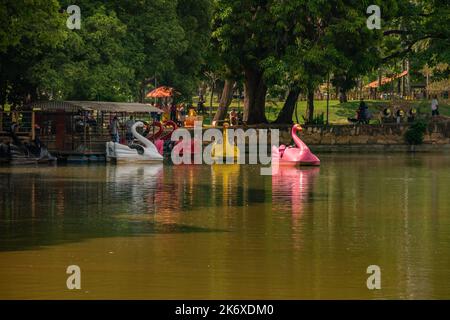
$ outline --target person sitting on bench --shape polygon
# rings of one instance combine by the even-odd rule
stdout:
[[[408,111],[407,114],[407,118],[409,123],[411,123],[415,121],[416,116],[417,112],[415,108],[411,107]]]
[[[369,124],[369,123],[371,116],[370,112],[365,102],[362,100],[359,107],[357,111],[356,119],[352,118],[348,118],[349,122],[356,123],[365,124]]]

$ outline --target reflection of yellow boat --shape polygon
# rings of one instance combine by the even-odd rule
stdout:
[[[212,159],[216,160],[221,159],[229,159],[238,160],[240,157],[240,151],[239,147],[235,144],[231,144],[228,138],[228,134],[227,130],[230,126],[228,124],[224,124],[223,137],[223,141],[218,141],[214,142],[212,149]]]
[[[227,164],[215,164],[211,166],[212,172],[212,185],[218,185],[222,184],[224,188],[233,185],[238,185],[236,180],[239,176],[241,167],[239,164],[225,165]],[[230,185],[230,179],[232,183]]]
[[[215,164],[211,166],[213,175],[213,178],[219,177],[224,176],[222,177],[227,177],[234,174],[239,175],[241,166],[238,164],[233,164],[229,165],[223,164]]]
[[[212,185],[214,189],[222,187],[222,198],[224,205],[229,205],[229,201],[232,199],[235,199],[235,195],[237,194],[238,190],[237,186],[239,185],[238,180],[239,179],[241,166],[238,164],[233,164],[229,165],[223,164],[215,164],[211,166],[212,172]],[[214,195],[215,198],[215,192]]]

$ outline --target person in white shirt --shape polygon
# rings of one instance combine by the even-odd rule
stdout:
[[[439,116],[439,105],[436,94],[433,99],[431,105],[432,112],[432,116]]]

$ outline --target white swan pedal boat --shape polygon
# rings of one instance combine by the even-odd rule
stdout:
[[[134,136],[141,144],[135,144],[128,146],[118,143],[112,142],[108,142],[106,145],[107,160],[119,163],[148,163],[161,162],[165,159],[158,151],[156,147],[153,143],[143,136],[136,131],[138,127],[142,128],[145,125],[141,122],[136,122],[131,129]]]

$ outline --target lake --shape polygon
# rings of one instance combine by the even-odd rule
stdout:
[[[450,156],[437,154],[343,155],[321,155],[322,168],[284,168],[278,176],[260,176],[260,166],[219,165],[213,166],[127,165],[0,167],[0,299],[395,299],[450,298]],[[66,286],[66,268],[77,264],[81,269],[82,290],[69,291]],[[382,289],[372,291],[367,288],[367,269],[371,264],[381,267]]]

